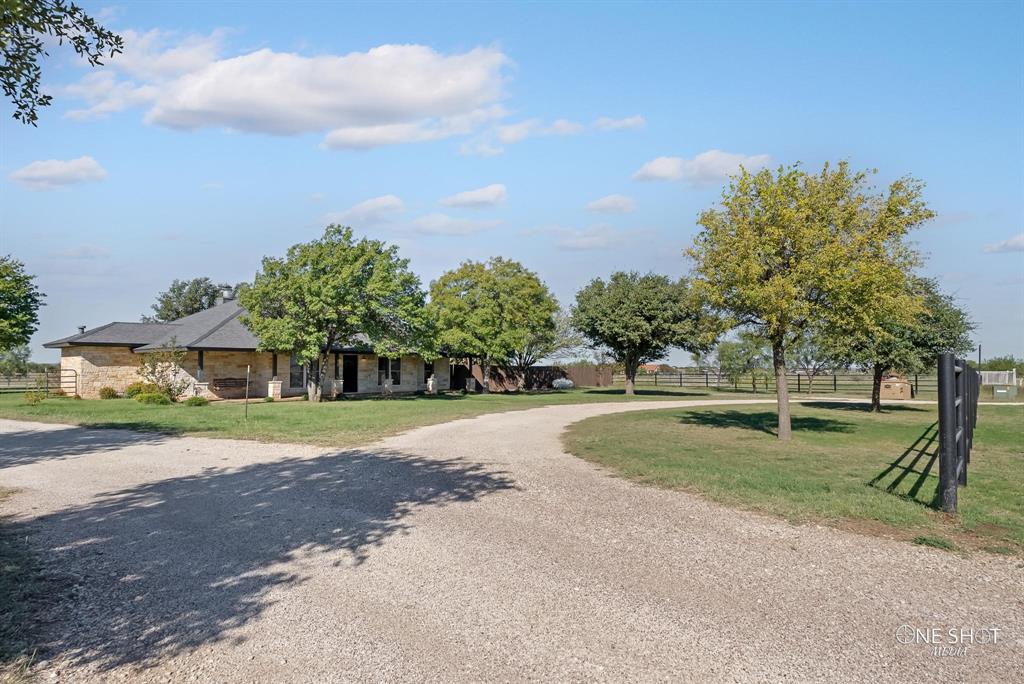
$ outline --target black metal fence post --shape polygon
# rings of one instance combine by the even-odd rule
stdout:
[[[943,353],[938,357],[938,399],[940,450],[939,466],[942,503],[942,510],[953,514],[957,509],[957,483],[956,466],[957,462],[956,417],[956,403],[955,390],[956,380],[955,359],[951,353]]]
[[[980,393],[980,374],[962,359],[958,359],[949,353],[942,353],[938,359],[938,392],[940,455],[940,488],[943,510],[952,513],[957,511],[957,487],[967,485],[967,473],[973,442],[973,431],[977,421],[977,403]]]

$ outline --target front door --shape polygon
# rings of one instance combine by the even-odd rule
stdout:
[[[358,356],[353,354],[347,354],[342,357],[343,361],[342,370],[342,392],[347,394],[358,392]]]

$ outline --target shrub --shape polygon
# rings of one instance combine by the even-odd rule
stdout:
[[[29,391],[24,394],[25,402],[31,405],[36,405],[43,401],[46,396],[44,392],[36,391]]]
[[[183,401],[184,405],[193,407],[200,406],[206,406],[210,403],[208,399],[204,397],[200,396],[193,396]]]
[[[113,388],[108,386],[100,387],[99,394],[100,399],[116,399],[118,395],[117,391]]]
[[[262,400],[266,403],[270,403],[274,402],[275,398],[271,396],[267,396]]]
[[[138,394],[134,397],[136,401],[144,404],[159,405],[169,405],[172,403],[169,397],[164,394],[157,392],[147,392]]]
[[[162,393],[171,398],[179,397],[186,392],[191,384],[191,379],[181,370],[188,352],[184,349],[177,347],[176,341],[173,337],[170,341],[170,348],[141,354],[141,362],[138,372],[142,380],[156,386],[158,392]]]
[[[159,393],[159,389],[156,385],[139,381],[132,383],[125,388],[124,395],[127,398],[134,398],[138,395],[145,393]]]
[[[565,390],[574,388],[575,386],[574,382],[568,378],[556,378],[552,383],[552,388],[559,390]]]

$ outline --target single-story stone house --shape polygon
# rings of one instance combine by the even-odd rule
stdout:
[[[245,311],[236,300],[226,300],[211,308],[171,322],[115,322],[88,330],[81,327],[78,334],[47,343],[44,347],[60,349],[62,378],[66,391],[76,393],[85,398],[97,398],[101,387],[111,387],[122,393],[130,383],[139,381],[140,354],[176,347],[188,352],[181,369],[191,384],[186,394],[218,398],[240,398],[245,393],[246,366],[250,367],[249,397],[283,397],[303,395],[306,391],[306,375],[311,369],[296,361],[289,352],[257,352],[258,338],[238,319]],[[332,349],[323,390],[325,396],[380,394],[387,387],[394,393],[408,393],[427,390],[427,379],[434,375],[434,388],[442,392],[451,386],[451,365],[448,359],[425,360],[416,354],[389,358],[377,356],[367,344]]]

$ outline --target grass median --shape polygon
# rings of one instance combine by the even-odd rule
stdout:
[[[669,409],[595,417],[572,425],[564,438],[568,451],[639,482],[694,492],[728,505],[780,515],[797,522],[816,521],[945,548],[982,549],[995,553],[1024,554],[1024,406],[981,406],[967,487],[960,489],[960,516],[952,517],[939,512],[936,413],[928,406],[890,406],[881,414],[868,413],[862,405],[817,403],[793,406],[793,440],[782,444],[775,439],[776,417],[772,408],[747,406]]]
[[[741,394],[722,395],[700,390],[661,389],[640,391],[636,397],[627,398],[622,389],[582,388],[575,390],[481,395],[443,394],[435,396],[420,395],[387,399],[373,398],[314,403],[303,401],[249,402],[247,420],[245,406],[237,402],[215,402],[203,407],[145,405],[129,399],[97,400],[77,400],[69,398],[49,398],[35,405],[27,404],[21,394],[0,394],[0,418],[69,424],[107,428],[123,428],[172,434],[304,443],[343,447],[363,444],[417,427],[490,413],[566,404],[624,401],[645,401],[703,399],[719,396],[741,398]]]

